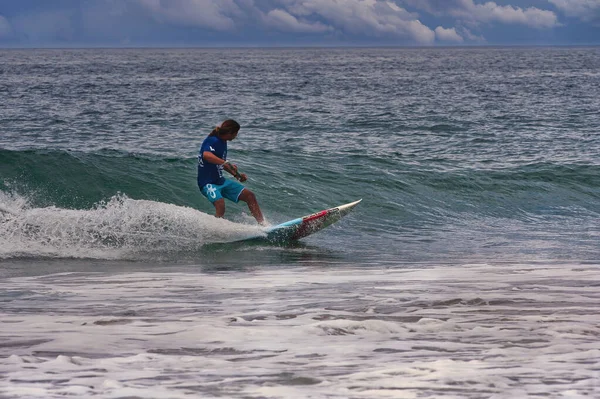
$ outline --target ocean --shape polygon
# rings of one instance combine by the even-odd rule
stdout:
[[[0,398],[530,398],[600,398],[600,47],[477,47],[467,48],[90,49],[0,50]],[[215,125],[231,117],[242,125],[237,139],[229,143],[228,158],[250,177],[244,185],[254,192],[269,223],[274,224],[356,200],[363,200],[349,216],[323,231],[288,246],[233,242],[262,232],[243,204],[227,203],[226,219],[215,219],[213,206],[201,195],[196,184],[197,151]]]

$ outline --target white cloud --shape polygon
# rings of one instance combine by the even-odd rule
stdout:
[[[600,26],[600,0],[545,0],[548,9],[544,9],[542,0],[221,0],[96,0],[53,2],[38,0],[40,7],[16,7],[20,11],[11,13],[10,20],[0,14],[0,39],[34,43],[46,43],[90,40],[109,43],[131,37],[133,44],[137,41],[186,40],[184,28],[190,28],[189,42],[211,40],[222,36],[224,40],[246,40],[245,34],[250,33],[251,40],[272,39],[274,33],[285,32],[285,40],[293,40],[293,33],[313,35],[314,41],[335,39],[344,42],[355,42],[363,40],[402,44],[411,43],[426,45],[442,42],[458,43],[467,42],[485,43],[483,34],[490,25],[506,30],[516,25],[537,29],[547,29],[562,26],[557,17],[565,18],[565,22],[575,26],[579,22],[570,18]],[[207,34],[203,30],[222,31],[223,35]],[[502,29],[495,29],[490,33],[497,37],[502,35]],[[426,16],[431,25],[435,30],[424,24],[422,16]],[[570,26],[564,26],[563,34],[568,35]],[[588,36],[593,36],[594,30],[590,28]],[[443,25],[455,27],[447,30]]]
[[[459,30],[461,34],[461,36],[465,38],[471,42],[482,44],[487,42],[487,40],[482,36],[484,35],[479,35],[475,34],[468,29],[464,27],[460,27]]]
[[[235,29],[236,25],[232,17],[241,15],[242,11],[238,6],[234,0],[171,0],[167,1],[155,0],[138,0],[139,4],[147,10],[158,21],[164,23],[214,29],[212,30],[222,31]]]
[[[435,33],[428,27],[424,25],[418,20],[411,20],[406,23],[401,30],[406,32],[415,41],[420,44],[432,44],[435,38]]]
[[[535,7],[522,8],[517,6],[507,5],[499,5],[491,0],[484,3],[475,3],[474,0],[403,0],[405,3],[439,17],[446,16],[451,16],[456,18],[463,22],[474,26],[483,23],[491,23],[518,24],[540,29],[560,26],[557,16],[553,11],[545,10]],[[573,0],[563,0],[570,3]]]
[[[4,37],[8,37],[12,34],[12,30],[11,26],[9,22],[6,18],[1,15],[0,16],[0,40]]]
[[[467,21],[478,23],[482,22],[487,23],[498,22],[506,24],[518,24],[538,28],[550,28],[559,26],[556,14],[552,11],[544,10],[535,7],[531,7],[524,9],[510,5],[504,6],[499,5],[494,2],[487,2],[483,4],[475,4],[473,0],[460,0],[461,7],[450,11],[451,15],[464,19]]]
[[[333,33],[339,36],[355,36],[399,38],[423,44],[432,44],[435,39],[435,32],[418,20],[418,15],[408,12],[397,4],[399,0],[230,0],[136,0],[156,21],[168,24],[199,27],[222,31],[234,30],[240,25],[279,30],[283,32],[322,33]]]
[[[595,20],[600,20],[600,0],[547,0],[553,4],[568,17],[574,17],[579,18],[583,21],[588,22]]]
[[[458,34],[455,28],[446,29],[439,25],[435,30],[437,40],[447,42],[454,42],[461,43],[465,41],[462,36]]]
[[[264,18],[265,24],[282,31],[306,33],[318,33],[330,31],[331,28],[319,22],[312,23],[300,20],[294,16],[283,10],[279,9],[274,9],[267,13]]]
[[[435,38],[435,34],[431,29],[420,22],[415,14],[411,13],[400,7],[394,1],[363,0],[298,0],[294,1],[282,0],[281,3],[287,4],[287,12],[296,16],[311,17],[323,21],[338,32],[351,35],[364,35],[372,37],[390,37],[409,38],[420,44],[432,44]]]

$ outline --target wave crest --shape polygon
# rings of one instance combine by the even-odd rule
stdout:
[[[78,210],[54,207],[33,208],[28,205],[27,199],[18,195],[0,192],[0,259],[19,257],[59,257],[113,259],[137,259],[150,256],[154,257],[176,252],[197,251],[207,244],[235,241],[259,234],[263,231],[259,226],[236,223],[215,217],[192,208],[146,200],[135,200],[120,194],[99,203],[90,209]]]

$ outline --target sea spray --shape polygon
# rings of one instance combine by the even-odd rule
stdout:
[[[252,225],[236,223],[207,214],[191,208],[147,200],[134,200],[121,193],[97,204],[92,208],[80,210],[55,207],[36,208],[28,207],[26,199],[16,195],[3,194],[0,198],[0,206],[11,211],[2,213],[0,232],[0,258],[23,257],[63,257],[113,259],[136,259],[146,256],[163,255],[172,252],[197,251],[207,244],[233,241],[262,233],[261,227]]]

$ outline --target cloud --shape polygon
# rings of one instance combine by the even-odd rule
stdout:
[[[492,43],[502,43],[504,35],[510,37],[509,28],[516,25],[539,30],[561,26],[557,15],[578,18],[583,22],[600,23],[600,0],[497,0],[499,4],[490,0],[125,0],[62,0],[58,2],[43,0],[28,0],[24,2],[6,2],[12,6],[3,9],[0,19],[0,40],[28,45],[58,43],[92,43],[109,45],[130,39],[130,45],[171,43],[191,45],[213,43],[267,43],[275,41],[279,44],[311,43],[363,43],[432,45],[436,43],[485,43],[484,35],[491,36]],[[554,31],[566,35],[577,27]],[[550,10],[542,8],[545,1]],[[571,25],[582,22],[570,20]]]
[[[463,0],[467,7],[467,11],[476,21],[487,22],[499,22],[507,24],[519,24],[537,28],[550,28],[558,26],[557,16],[554,12],[532,7],[525,9],[518,7],[497,5],[494,1],[479,5],[474,4],[472,0]]]
[[[461,43],[465,41],[462,36],[458,34],[455,28],[446,29],[439,25],[435,30],[437,40],[447,42],[454,42]]]
[[[348,36],[388,37],[407,38],[421,44],[432,44],[435,38],[435,34],[431,29],[420,22],[415,14],[411,13],[400,7],[393,1],[363,0],[298,0],[294,1],[282,0],[281,4],[286,6],[288,13],[296,17],[312,18],[321,21],[337,32]]]
[[[315,22],[313,23],[299,20],[298,18],[283,10],[279,9],[275,9],[270,11],[265,15],[264,20],[266,25],[282,31],[303,33],[320,33],[332,30],[332,28],[319,22]]]
[[[11,25],[7,19],[1,15],[0,16],[0,39],[10,37],[12,33],[12,30]]]
[[[423,44],[432,44],[435,39],[435,32],[418,20],[418,16],[405,10],[392,0],[209,0],[135,0],[147,13],[158,22],[177,26],[191,26],[220,31],[230,31],[251,26],[260,30],[274,30],[282,32],[319,34],[334,34],[338,37],[398,38]]]
[[[580,19],[585,22],[600,21],[600,0],[547,0],[555,6],[568,17],[575,17]]]
[[[473,33],[468,29],[464,27],[461,26],[459,29],[461,36],[465,38],[471,42],[482,44],[487,42],[487,40],[482,36],[484,35],[478,35]]]
[[[452,16],[467,24],[474,26],[485,23],[517,24],[540,29],[551,28],[560,26],[557,16],[553,11],[545,10],[535,7],[522,8],[517,6],[507,5],[499,5],[493,1],[489,1],[484,3],[475,3],[474,0],[404,0],[404,2],[438,17],[447,16]],[[569,2],[572,0],[564,0]]]
[[[202,28],[207,28],[219,31],[234,30],[236,25],[233,17],[244,14],[234,0],[171,0],[167,1],[155,0],[137,0],[139,4],[149,12],[151,16],[161,23]]]

